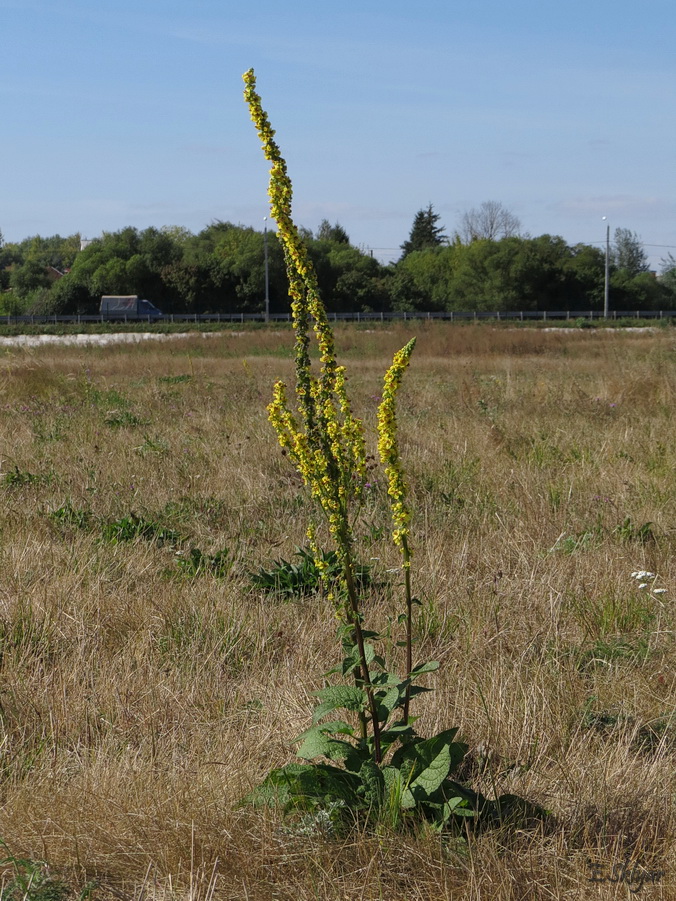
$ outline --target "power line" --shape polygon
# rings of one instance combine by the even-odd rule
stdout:
[[[654,247],[668,249],[676,249],[676,245],[653,244],[647,242],[637,241],[636,244],[642,247]],[[596,245],[600,245],[605,246],[606,242],[605,240],[595,240],[593,241],[588,241],[576,242],[579,244]]]
[[[647,242],[638,241],[636,242],[639,246],[646,247],[653,247],[667,249],[676,249],[676,245],[655,244]],[[399,253],[402,248],[390,248],[372,247],[368,246],[369,251],[385,253]],[[601,245],[605,246],[606,240],[595,240],[593,241],[585,241],[575,242],[578,244],[597,245]]]

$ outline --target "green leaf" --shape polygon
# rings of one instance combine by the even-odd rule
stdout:
[[[414,678],[425,673],[433,672],[439,669],[439,663],[436,661],[431,661],[419,664],[410,672],[410,677]]]
[[[443,744],[438,747],[438,752],[418,775],[409,784],[403,793],[401,803],[403,808],[415,807],[417,803],[428,799],[442,784],[450,772],[452,764],[452,757],[449,745]]]
[[[410,725],[406,725],[402,723],[385,728],[380,735],[380,741],[382,753],[385,754],[394,743],[401,740],[408,740],[415,734]]]
[[[388,740],[395,740],[401,738],[407,733],[413,734],[412,725],[399,722],[388,727],[386,731],[381,732],[381,738],[387,737]]]
[[[240,802],[240,806],[245,804],[282,806],[286,809],[295,808],[312,809],[332,801],[342,801],[352,808],[357,809],[365,805],[357,793],[361,783],[357,775],[340,768],[325,764],[290,764],[284,767],[271,771],[262,784],[257,787]]]
[[[385,766],[382,769],[386,796],[392,800],[396,794],[397,798],[397,806],[399,806],[399,800],[401,793],[401,788],[402,778],[400,770],[392,766]]]
[[[295,740],[300,741],[304,740],[309,733],[318,729],[327,734],[344,734],[353,736],[355,731],[353,726],[342,720],[336,720],[323,723],[319,726],[314,726],[300,734]]]
[[[420,694],[430,692],[434,689],[426,687],[413,685],[410,689],[410,697],[411,699],[415,697]]]
[[[442,803],[437,805],[429,805],[438,810],[434,818],[436,826],[441,827],[446,826],[449,821],[454,817],[458,816],[465,817],[472,817],[476,815],[476,810],[468,799],[459,795],[450,798]]]
[[[342,675],[348,675],[361,665],[361,660],[358,647],[353,645],[344,659],[342,665]],[[369,666],[372,662],[376,662],[380,666],[384,665],[382,658],[376,655],[374,646],[367,641],[364,646],[366,661]]]
[[[326,757],[332,760],[341,761],[348,757],[353,751],[353,747],[349,742],[332,738],[319,728],[307,730],[305,738],[297,752],[298,757],[307,760],[312,760],[318,757]]]
[[[377,809],[381,807],[385,789],[385,784],[383,774],[379,766],[370,758],[363,762],[359,770],[358,774],[362,784],[359,790],[360,793],[369,807]]]
[[[408,743],[399,748],[393,756],[391,763],[400,769],[405,761],[410,761],[414,766],[414,772],[416,776],[430,765],[444,747],[449,748],[449,760],[453,767],[457,765],[465,755],[467,748],[464,744],[452,741],[459,730],[455,728],[441,732],[427,740]]]
[[[388,720],[394,710],[400,705],[401,695],[399,686],[395,685],[384,692],[378,692],[375,694],[376,712],[379,722],[384,723]]]
[[[313,774],[315,767],[305,764],[290,764],[284,767],[272,770],[261,784],[255,788],[242,799],[240,806],[244,805],[261,806],[265,805],[284,806],[296,792],[302,780],[302,776]]]
[[[404,690],[408,681],[404,680],[403,683],[396,674],[390,673],[385,671],[381,671],[373,674],[371,681],[374,686],[397,686]]]
[[[355,686],[337,685],[324,688],[315,692],[322,702],[318,705],[313,714],[313,723],[317,723],[322,717],[336,709],[345,709],[358,712],[366,708],[367,704],[367,697],[365,691]]]

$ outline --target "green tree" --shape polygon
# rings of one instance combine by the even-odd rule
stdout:
[[[14,264],[19,264],[24,261],[25,256],[20,244],[10,242],[0,246],[0,270],[3,270]]]
[[[455,244],[455,264],[449,301],[451,309],[472,309],[490,311],[529,308],[523,299],[524,287],[522,273],[515,273],[520,251],[519,239],[510,238],[500,241],[478,239],[467,245]]]
[[[195,235],[186,240],[184,250],[184,260],[188,263],[192,264],[204,262],[213,255],[217,245],[228,232],[237,226],[229,222],[216,220]]]
[[[401,259],[405,258],[409,253],[436,247],[443,245],[447,239],[443,232],[443,226],[439,225],[440,215],[434,212],[431,202],[426,209],[421,209],[416,213],[408,240],[401,245],[402,253]]]
[[[219,262],[224,279],[220,310],[228,312],[254,313],[263,311],[265,294],[265,234],[250,227],[231,226],[217,238],[212,256]],[[288,311],[288,290],[281,247],[274,232],[267,231],[270,307],[272,312]]]
[[[671,296],[668,288],[651,271],[643,271],[632,275],[628,269],[622,268],[612,273],[610,283],[610,306],[615,310],[654,310],[668,306]]]
[[[135,293],[132,289],[132,282],[128,275],[125,261],[118,257],[113,257],[97,268],[90,282],[90,291],[95,297],[107,294],[117,294],[122,295]]]
[[[602,299],[604,261],[602,252],[584,246],[570,247],[562,237],[543,235],[536,238],[510,237],[495,241],[480,238],[466,245],[458,239],[450,246],[411,253],[396,266],[409,295],[414,294],[416,308],[429,309],[502,311],[515,310],[563,310],[596,306]],[[398,308],[400,301],[393,299]]]
[[[193,236],[192,231],[182,226],[174,225],[172,226],[163,226],[160,230],[162,234],[168,236],[174,244],[180,247],[184,246]]]
[[[161,272],[164,289],[163,312],[198,313],[209,311],[221,311],[220,304],[223,276],[219,265],[216,261],[193,263],[182,260],[166,266]]]
[[[305,242],[314,266],[323,302],[329,312],[357,312],[378,311],[390,308],[385,270],[377,259],[350,244],[345,231],[338,224],[330,227],[327,222],[325,227],[320,226],[317,239],[306,238]]]
[[[78,312],[96,312],[101,294],[137,294],[150,300],[162,308],[165,297],[165,287],[162,274],[166,268],[182,259],[189,236],[183,230],[149,228],[140,232],[136,228],[128,227],[117,232],[105,233],[82,251],[77,253],[70,272],[60,281],[67,281],[67,285],[59,289],[55,302],[64,312],[76,312],[70,305],[76,303]],[[82,307],[85,290],[90,300],[83,311]]]
[[[26,298],[29,294],[37,289],[49,287],[51,283],[46,266],[37,259],[32,258],[27,260],[21,265],[15,264],[12,268],[9,281],[10,286],[18,298]]]
[[[627,228],[616,228],[614,235],[613,258],[613,264],[619,270],[625,270],[629,277],[633,277],[642,272],[647,272],[649,268],[648,259],[639,236]]]
[[[400,310],[413,310],[434,311],[447,309],[454,272],[454,247],[429,248],[410,252],[402,258],[396,266],[396,277],[392,280],[393,308]]]
[[[667,291],[672,303],[676,301],[676,257],[670,252],[667,256],[661,260],[661,266],[660,281]]]
[[[570,248],[570,256],[564,261],[563,266],[567,276],[567,283],[571,286],[567,304],[562,309],[601,309],[603,305],[604,294],[605,250],[584,244],[578,244]]]
[[[42,298],[42,305],[38,308],[37,303],[32,311],[38,314],[88,314],[95,313],[98,309],[98,298],[92,298],[88,288],[85,284],[74,279],[68,275],[55,283],[49,293],[49,298]]]
[[[337,222],[332,225],[327,219],[323,219],[319,226],[316,237],[319,241],[328,241],[341,244],[349,244],[350,240],[346,230]]]

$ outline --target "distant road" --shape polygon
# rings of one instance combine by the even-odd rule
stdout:
[[[576,320],[603,321],[603,316],[601,311],[584,310],[580,311],[508,311],[410,312],[328,313],[329,321],[360,322],[426,320],[465,321],[472,320],[525,321]],[[62,315],[40,316],[23,315],[0,316],[0,325],[28,324],[91,323],[148,323],[160,325],[170,323],[265,322],[264,313],[218,313],[214,314],[166,314],[160,318],[111,315]],[[676,310],[631,311],[611,311],[608,318],[613,321],[631,319],[671,319],[676,317]],[[291,314],[272,313],[269,317],[270,322],[287,322],[291,320]]]

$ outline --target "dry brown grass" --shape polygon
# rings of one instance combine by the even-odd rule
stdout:
[[[457,725],[472,748],[469,770],[482,789],[519,792],[553,811],[551,822],[540,833],[486,834],[465,847],[432,836],[358,833],[336,842],[286,832],[278,813],[236,809],[236,801],[271,768],[292,760],[294,736],[309,724],[313,691],[337,656],[332,610],[321,598],[282,604],[251,590],[247,573],[302,544],[308,507],[291,467],[278,451],[264,411],[274,379],[291,376],[288,330],[190,338],[156,346],[12,351],[0,356],[2,495],[0,559],[1,835],[15,854],[45,859],[77,886],[96,876],[99,896],[213,899],[568,899],[626,897],[626,884],[590,884],[589,858],[607,867],[626,859],[666,873],[659,883],[642,887],[643,897],[675,898],[676,682],[674,639],[676,472],[674,421],[676,342],[670,331],[647,335],[517,331],[436,324],[415,326],[419,341],[401,396],[401,435],[414,505],[415,581],[422,605],[418,626],[419,658],[441,660],[435,692],[419,703],[421,733]],[[337,338],[360,414],[373,423],[383,372],[412,329],[399,326],[380,329],[338,328]],[[211,555],[226,547],[235,562],[228,578],[180,575],[172,544],[142,539],[114,544],[102,538],[104,525],[134,512]],[[363,555],[385,579],[397,555],[377,531],[388,523],[382,486],[377,484],[365,513]],[[649,596],[629,576],[637,568],[656,572],[667,594]],[[382,626],[392,611],[384,591],[368,602],[369,615]]]

